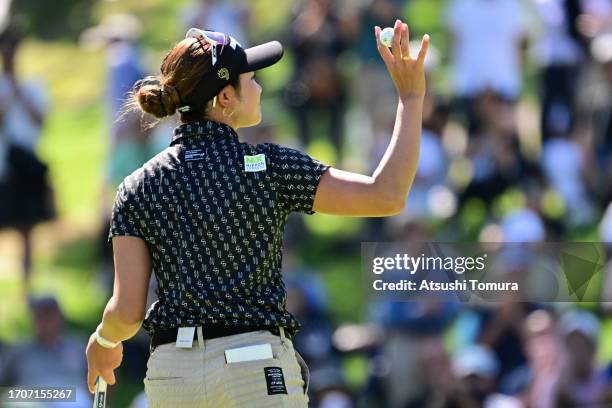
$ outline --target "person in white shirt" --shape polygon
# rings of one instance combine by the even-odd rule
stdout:
[[[451,84],[455,95],[465,106],[470,131],[476,130],[474,119],[470,112],[470,105],[479,94],[488,91],[494,92],[509,100],[517,100],[520,94],[522,84],[521,61],[521,50],[526,34],[526,22],[523,11],[518,0],[451,0],[447,9],[445,19],[451,38]]]
[[[545,175],[549,183],[559,194],[563,199],[567,209],[566,218],[571,225],[584,225],[593,221],[596,211],[589,195],[583,174],[586,163],[585,152],[577,142],[567,137],[558,137],[546,141],[542,149],[541,164]]]

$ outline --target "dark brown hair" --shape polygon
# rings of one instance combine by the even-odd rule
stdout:
[[[160,76],[149,76],[137,82],[126,104],[127,110],[138,109],[159,119],[173,115],[179,107],[183,106],[184,100],[194,89],[202,77],[208,73],[211,68],[211,45],[200,38],[189,37],[181,41],[172,48],[165,57],[162,63]],[[180,113],[180,119],[183,123],[201,119],[205,117],[206,112],[185,111]],[[238,76],[229,82],[239,91],[238,87],[239,83]]]

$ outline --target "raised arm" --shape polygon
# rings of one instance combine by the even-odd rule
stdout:
[[[424,35],[418,56],[414,57],[409,55],[409,37],[408,26],[397,19],[395,24],[392,51],[381,43],[379,39],[381,27],[374,27],[377,47],[393,81],[399,96],[395,124],[391,140],[385,153],[374,173],[370,176],[330,168],[322,177],[318,186],[313,207],[314,212],[338,215],[367,217],[386,216],[398,214],[402,210],[416,172],[419,156],[423,102],[426,88],[425,84],[424,61],[429,44],[429,35]]]

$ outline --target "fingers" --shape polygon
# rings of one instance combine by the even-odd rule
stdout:
[[[384,62],[387,64],[397,61],[410,59],[409,28],[407,24],[403,23],[398,19],[395,23],[393,40],[391,50],[386,46],[381,43],[380,38],[381,28],[376,25],[374,31],[376,40],[377,48]],[[418,63],[423,64],[430,44],[430,38],[428,34],[423,36],[420,50],[417,59]]]
[[[384,62],[387,64],[391,62],[393,57],[389,49],[380,42],[380,35],[381,29],[379,26],[375,26],[375,36],[376,40],[377,48]]]
[[[406,60],[410,58],[409,39],[409,30],[408,25],[404,23],[401,28],[401,43],[402,57],[405,61]]]
[[[98,372],[90,369],[89,371],[88,369],[87,382],[88,388],[90,393],[95,393],[96,385],[96,381],[98,374]]]
[[[109,369],[107,370],[101,371],[100,376],[105,380],[108,385],[112,385],[115,384],[116,381],[114,373],[114,370]]]
[[[96,382],[98,376],[102,377],[106,382],[107,384],[111,385],[115,384],[116,380],[114,373],[114,370],[103,370],[105,371],[92,370],[88,370],[87,381],[88,388],[90,393],[94,394],[96,389]]]
[[[402,24],[400,20],[399,19],[395,21],[394,30],[394,34],[392,44],[392,53],[395,59],[395,61],[400,61],[401,59],[401,53],[400,44],[401,38]]]
[[[423,37],[420,50],[418,55],[417,60],[419,64],[424,64],[424,61],[427,53],[428,47],[429,49],[430,38],[428,34],[425,34]]]

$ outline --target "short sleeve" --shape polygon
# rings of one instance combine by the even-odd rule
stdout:
[[[291,211],[313,214],[313,206],[317,188],[321,177],[329,167],[306,154],[295,149],[276,145],[273,144],[272,165],[280,199],[287,207]]]
[[[121,183],[118,189],[112,211],[108,240],[109,245],[113,236],[133,236],[142,238],[142,235],[138,226],[138,223],[133,211],[135,207],[133,201],[130,197],[124,183]]]

